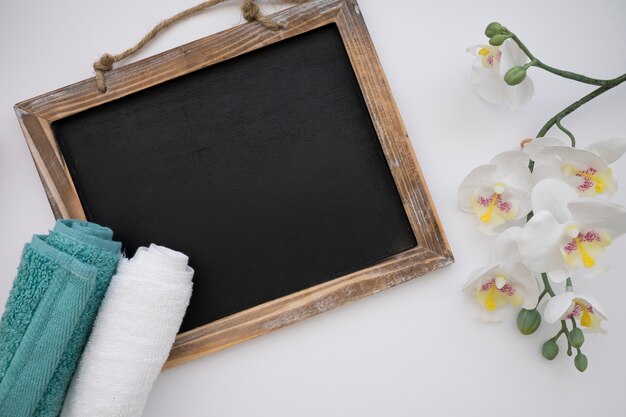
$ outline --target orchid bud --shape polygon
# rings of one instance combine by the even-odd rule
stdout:
[[[508,35],[496,34],[489,39],[489,44],[493,46],[499,46],[503,44],[505,40],[509,38],[509,36]]]
[[[508,34],[508,30],[498,22],[492,22],[486,27],[485,31],[485,35],[490,38],[497,34]]]
[[[577,348],[581,347],[584,342],[584,335],[581,329],[577,327],[571,331],[570,336],[571,345],[576,348]]]
[[[587,357],[583,353],[579,352],[575,357],[574,361],[576,369],[577,369],[581,372],[583,372],[587,369],[588,363]]]
[[[557,344],[553,339],[550,339],[544,343],[542,347],[542,356],[548,360],[552,360],[558,355],[559,349],[559,348]]]
[[[523,151],[525,145],[526,145],[534,140],[534,138],[524,138],[520,143],[520,147]]]
[[[504,80],[508,85],[513,86],[518,84],[522,82],[525,78],[527,69],[522,66],[516,66],[509,69],[504,76]]]
[[[525,309],[521,309],[518,315],[517,320],[517,324],[518,328],[523,335],[529,335],[535,332],[540,325],[541,321],[541,316],[539,312],[535,309],[529,310]]]

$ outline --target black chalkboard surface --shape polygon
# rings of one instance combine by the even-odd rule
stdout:
[[[185,331],[260,304],[355,271],[417,245],[337,27],[333,23],[54,122],[52,126],[88,219],[112,227],[130,257],[138,246],[159,243],[187,253],[195,272],[193,297],[180,331]]]

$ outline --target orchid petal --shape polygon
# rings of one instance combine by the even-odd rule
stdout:
[[[613,138],[599,141],[590,146],[588,150],[599,156],[601,158],[608,164],[612,163],[619,159],[626,151],[626,138]]]
[[[471,82],[474,89],[478,95],[486,101],[491,103],[498,104],[505,102],[506,97],[504,89],[506,84],[498,73],[492,69],[483,67],[481,57],[477,57],[473,64],[471,74]]]
[[[571,277],[573,280],[584,279],[595,279],[605,274],[608,268],[600,263],[595,256],[596,264],[590,268],[586,268],[582,267],[577,269],[571,273]]]
[[[516,151],[510,151],[511,153],[522,154],[525,162],[520,163],[519,157],[516,161],[513,156],[513,158],[504,158],[504,154],[511,154],[507,152],[500,154],[501,158],[498,159],[504,163],[498,163],[498,169],[495,175],[496,178],[507,186],[516,188],[523,191],[530,193],[533,187],[533,181],[531,173],[528,167],[528,159],[522,152]],[[510,161],[505,163],[505,159]],[[496,163],[494,160],[492,163]]]
[[[459,187],[458,196],[459,206],[461,210],[468,212],[473,212],[472,204],[475,192],[479,187],[490,186],[492,187],[495,182],[494,176],[498,168],[496,164],[489,164],[487,165],[482,165],[475,168],[466,176]]]
[[[497,155],[491,160],[490,164],[496,164],[498,168],[495,174],[495,178],[507,186],[513,187],[530,192],[533,185],[532,177],[528,168],[529,158],[523,151],[506,151]]]
[[[626,208],[608,201],[597,199],[589,199],[585,198],[572,201],[567,205],[572,217],[573,221],[588,228],[605,230],[613,239],[626,233]]]
[[[501,270],[507,275],[509,280],[517,290],[521,290],[524,294],[523,305],[522,303],[523,308],[530,309],[535,308],[539,294],[539,289],[536,278],[533,274],[527,267],[520,263],[509,264],[501,264]]]
[[[519,66],[525,64],[528,60],[527,56],[521,49],[515,41],[508,39],[500,46],[500,50],[502,53],[500,64],[500,75],[503,77],[509,69],[515,66]]]
[[[529,160],[528,155],[521,151],[514,150],[512,151],[507,151],[500,153],[493,157],[490,163],[493,164],[508,166],[511,164],[520,164],[527,168]]]
[[[578,198],[578,195],[574,189],[566,183],[560,180],[550,178],[541,181],[533,188],[531,196],[531,204],[534,212],[545,210],[551,212],[559,223],[564,223],[570,220],[571,215],[567,206],[568,203]]]
[[[607,320],[606,314],[606,310],[602,307],[599,301],[594,297],[580,294],[576,294],[574,298],[578,300],[581,300],[584,304],[589,305],[593,308],[594,312],[599,318],[603,320]]]
[[[546,156],[542,154],[543,150],[548,147],[551,146],[565,145],[565,143],[560,139],[552,137],[540,137],[532,140],[524,145],[523,151],[529,155],[530,159],[534,161],[538,161],[542,160],[546,158]]]
[[[549,300],[545,308],[543,315],[544,319],[549,323],[554,323],[564,318],[570,311],[573,306],[573,300],[575,296],[573,293],[568,292],[566,293],[557,295]]]
[[[546,163],[543,161],[535,162],[534,168],[532,174],[533,182],[538,183],[543,180],[549,178],[563,179],[563,174],[560,168],[560,163],[556,162],[555,164],[551,163]]]
[[[568,269],[564,268],[556,268],[558,269],[548,272],[547,273],[547,274],[550,280],[556,283],[560,283],[566,281],[567,278],[571,277],[572,274]]]
[[[496,312],[489,311],[485,309],[481,309],[481,320],[487,323],[497,323],[503,320],[502,319]]]
[[[495,257],[497,262],[507,261],[510,262],[517,262],[520,260],[519,247],[519,241],[522,231],[522,227],[510,227],[501,233],[495,241]]]
[[[526,222],[527,215],[521,215],[523,216],[518,216],[519,218],[515,220],[511,220],[506,222],[506,224],[499,226],[495,227],[494,230],[497,234],[498,235],[509,228],[514,227],[522,227],[526,224],[527,220]]]
[[[526,217],[529,212],[531,211],[530,192],[525,190],[520,189],[511,187],[508,188],[503,195],[506,201],[512,202],[511,203],[516,212],[514,219],[518,219]]]
[[[519,246],[520,254],[522,261],[533,271],[538,272],[553,271],[561,267],[563,263],[563,259],[559,246],[563,236],[564,230],[563,225],[559,224],[551,212],[541,211],[534,214],[534,215],[522,230]]]
[[[481,284],[481,279],[487,275],[494,273],[498,267],[497,263],[489,266],[478,269],[474,271],[464,279],[462,286],[462,290],[472,295],[475,293],[476,286]]]
[[[506,219],[505,219],[500,216],[493,216],[492,220],[487,223],[479,222],[478,227],[479,232],[486,236],[497,236],[499,231],[503,228],[505,228]]]
[[[574,148],[570,146],[549,146],[544,149],[543,154],[548,155],[553,155],[559,157],[563,163],[572,162],[578,164],[583,169],[587,169],[588,167],[592,167],[598,171],[602,171],[608,169],[608,165],[601,157],[590,151],[582,149]]]
[[[507,187],[503,195],[504,201],[509,201],[516,212],[513,218],[518,219],[526,216],[531,210],[531,194],[529,190],[519,188],[515,187]]]
[[[528,58],[524,52],[519,47],[516,42],[508,39],[501,45],[500,49],[502,53],[500,64],[500,78],[503,80],[506,72],[513,67],[522,65],[526,63]],[[524,80],[520,84],[513,86],[508,85],[503,81],[504,87],[504,93],[511,109],[514,110],[518,108],[529,101],[534,93],[534,85],[530,77],[526,76]]]
[[[514,86],[510,86],[505,84],[504,91],[511,110],[516,110],[520,107],[527,103],[532,97],[534,93],[534,84],[531,79],[527,76],[520,84]]]

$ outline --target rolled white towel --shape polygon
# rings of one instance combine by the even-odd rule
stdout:
[[[122,258],[113,277],[96,319],[93,330],[80,362],[76,375],[65,402],[63,417],[140,417],[153,384],[168,356],[191,296],[193,269],[188,266],[188,257],[182,253],[153,244],[148,248],[140,247],[132,259]]]

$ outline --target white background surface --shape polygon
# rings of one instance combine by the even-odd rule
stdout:
[[[604,417],[625,415],[626,339],[626,260],[626,238],[609,247],[608,261],[617,266],[598,281],[575,283],[577,290],[594,293],[608,309],[610,334],[588,338],[583,350],[589,356],[589,370],[581,375],[562,352],[552,364],[540,357],[540,345],[557,330],[544,324],[537,334],[524,338],[516,330],[512,310],[499,325],[480,323],[473,299],[458,291],[464,275],[490,260],[491,240],[477,234],[472,217],[456,210],[456,193],[459,182],[472,167],[486,162],[498,152],[513,148],[525,137],[534,136],[548,118],[592,89],[536,70],[530,71],[537,90],[531,103],[517,112],[483,103],[472,91],[468,80],[472,58],[464,51],[467,46],[487,42],[482,33],[486,24],[496,19],[517,33],[533,52],[548,64],[599,78],[611,78],[626,71],[626,3],[622,0],[590,2],[586,0],[538,1],[359,1],[456,258],[455,265],[292,326],[162,373],[154,388],[144,415],[150,417],[181,416],[290,416],[583,416],[591,413]],[[81,0],[0,2],[0,243],[0,304],[7,298],[23,244],[34,234],[47,231],[54,219],[11,106],[17,102],[91,76],[91,64],[102,52],[119,52],[136,41],[158,21],[194,4],[198,0],[109,0],[105,3]],[[626,85],[622,85],[582,108],[564,121],[583,147],[602,137],[626,136]],[[230,3],[192,18],[159,37],[139,57],[146,57],[243,22],[235,5]],[[626,186],[626,160],[614,164],[614,174]],[[613,201],[626,205],[626,189],[620,188]],[[265,3],[264,8],[268,13],[279,7]]]

